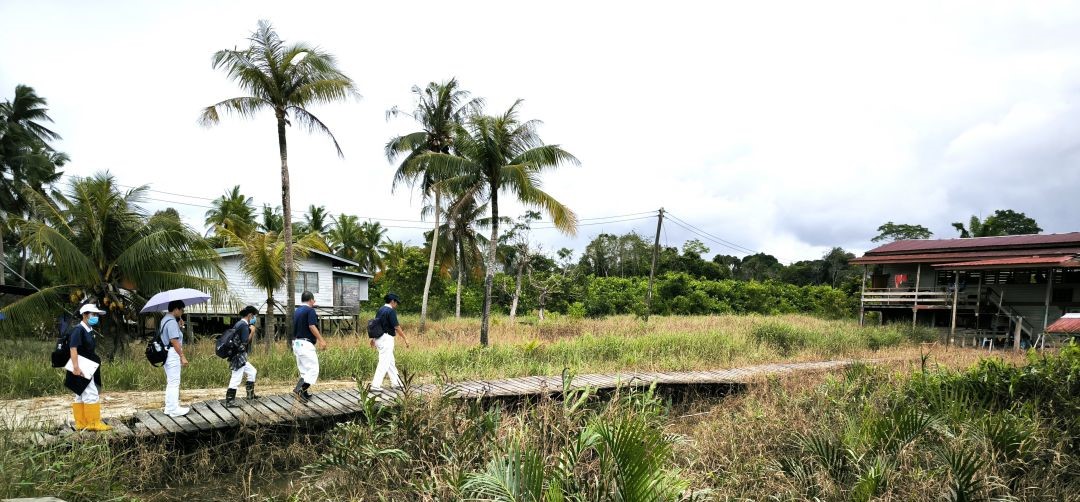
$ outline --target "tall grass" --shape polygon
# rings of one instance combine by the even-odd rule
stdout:
[[[415,335],[416,317],[405,316],[402,321],[413,347],[397,346],[398,365],[425,381],[475,379],[561,373],[564,368],[580,373],[632,370],[674,371],[713,368],[791,359],[818,359],[866,354],[874,350],[903,345],[913,339],[908,327],[894,326],[859,328],[854,322],[790,315],[778,316],[654,317],[648,324],[629,316],[595,320],[560,319],[541,323],[531,318],[511,326],[504,317],[494,319],[491,348],[481,349],[478,344],[479,321],[474,319],[436,321],[424,337]],[[30,397],[64,393],[61,371],[47,367],[50,344],[23,340],[0,340],[0,398]],[[320,354],[321,379],[370,379],[378,356],[368,345],[367,337],[351,335],[328,337],[330,348]],[[104,392],[123,390],[161,390],[165,384],[164,372],[147,364],[139,344],[132,344],[129,351],[103,367]],[[227,363],[213,355],[213,342],[208,339],[184,348],[190,364],[183,372],[184,388],[209,388],[226,386],[228,378]],[[261,382],[286,383],[296,379],[295,358],[283,341],[270,354],[257,347],[249,360],[258,368]]]
[[[805,500],[1073,500],[1080,491],[1080,413],[1080,347],[1072,346],[1057,354],[1034,355],[1022,366],[994,359],[957,371],[931,361],[923,368],[904,363],[889,367],[857,365],[839,374],[771,381],[729,398],[700,396],[668,401],[649,391],[620,391],[604,398],[586,391],[570,391],[560,400],[544,398],[516,407],[444,398],[422,399],[408,395],[393,407],[378,407],[366,400],[362,419],[318,433],[250,429],[203,444],[107,443],[92,437],[45,447],[26,442],[12,430],[0,428],[0,497],[54,495],[70,500],[179,500],[183,499],[326,500]],[[950,355],[939,362],[948,365],[963,359]]]

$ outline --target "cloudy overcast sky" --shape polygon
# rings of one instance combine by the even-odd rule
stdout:
[[[209,201],[237,183],[259,203],[280,204],[276,135],[272,115],[250,120],[228,118],[210,130],[196,124],[201,108],[241,92],[209,63],[214,50],[244,46],[259,19],[270,19],[284,40],[312,42],[335,54],[364,97],[312,110],[335,131],[346,157],[339,160],[327,138],[289,130],[294,209],[313,204],[407,228],[419,219],[420,199],[406,188],[390,193],[393,169],[382,153],[388,137],[415,130],[407,120],[385,121],[385,111],[394,105],[412,109],[411,86],[455,76],[496,113],[523,97],[522,117],[542,120],[541,137],[574,153],[583,164],[546,175],[543,186],[585,219],[646,212],[661,207],[715,237],[775,255],[785,262],[818,257],[832,245],[862,252],[883,221],[926,225],[942,238],[956,235],[948,223],[1006,208],[1026,212],[1048,232],[1080,231],[1080,7],[1068,2],[647,2],[219,2],[0,1],[0,98],[10,98],[17,83],[30,85],[47,98],[74,176],[109,170],[125,185],[151,185],[153,198],[190,204],[148,201],[149,210],[174,206],[198,229]],[[580,250],[597,233],[635,231],[652,237],[654,219],[582,226],[576,238],[541,229],[535,238],[548,250],[566,246]],[[661,240],[675,246],[694,236],[683,228],[667,224]],[[421,243],[421,230],[393,227],[391,237]],[[714,253],[744,254],[703,238]]]

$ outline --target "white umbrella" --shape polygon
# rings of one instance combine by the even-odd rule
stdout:
[[[178,300],[183,301],[186,306],[207,302],[211,298],[208,294],[195,289],[185,288],[171,290],[162,292],[155,295],[148,301],[140,313],[161,312],[166,311],[169,303]]]

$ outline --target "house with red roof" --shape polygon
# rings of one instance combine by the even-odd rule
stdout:
[[[1068,313],[1080,313],[1080,232],[1057,234],[1001,236],[976,238],[901,240],[878,247],[851,261],[853,265],[863,265],[863,284],[860,296],[860,323],[865,322],[866,312],[877,312],[880,322],[910,322],[914,325],[947,327],[953,338],[959,333],[961,337],[1008,338],[1019,348],[1021,340],[1037,341],[1053,323]]]

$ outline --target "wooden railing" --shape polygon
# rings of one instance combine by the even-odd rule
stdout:
[[[916,305],[941,306],[951,306],[952,295],[946,292],[926,290],[916,291],[906,291],[883,289],[866,289],[863,295],[863,301],[865,306],[908,307],[912,307]]]

